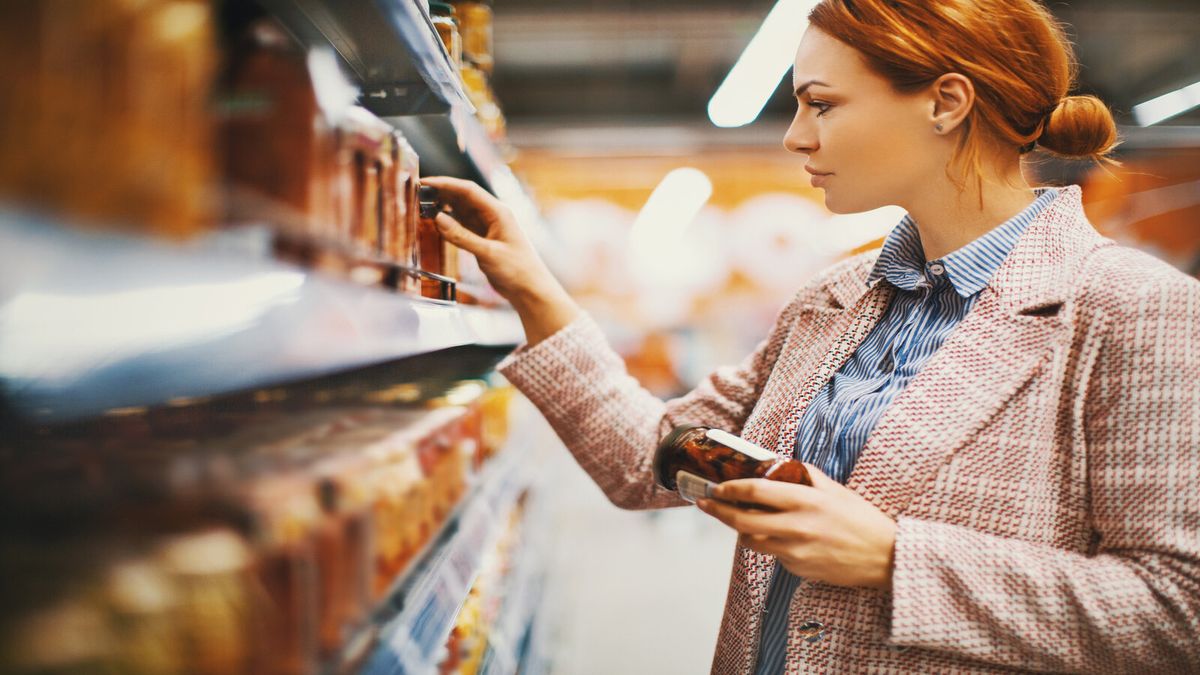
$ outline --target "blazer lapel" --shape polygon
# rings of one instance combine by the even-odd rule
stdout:
[[[914,495],[935,478],[939,467],[962,446],[1052,359],[1055,346],[1062,343],[1063,324],[1057,316],[1023,316],[1006,313],[996,293],[986,288],[968,316],[887,410],[864,446],[847,484],[894,517],[908,505]]]
[[[781,379],[772,383],[772,390],[780,393],[780,403],[772,406],[772,411],[760,417],[756,424],[747,427],[742,433],[749,440],[789,456],[794,452],[794,439],[804,410],[817,392],[846,361],[884,314],[896,289],[889,284],[879,283],[868,291],[863,276],[834,280],[828,290],[840,306],[834,307],[807,306],[803,311],[815,314],[804,333],[790,336],[779,357],[788,361],[775,365]],[[765,605],[775,558],[746,548],[739,548],[739,554],[747,585],[750,605],[756,618]]]
[[[1067,187],[1027,229],[979,297],[973,309],[921,371],[889,407],[866,442],[847,484],[893,517],[902,512],[916,494],[934,480],[941,465],[960,449],[1030,381],[1051,363],[1057,351],[1067,348],[1069,327],[1064,306],[1076,265],[1100,239],[1083,214],[1078,186]]]

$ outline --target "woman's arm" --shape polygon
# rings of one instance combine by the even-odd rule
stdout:
[[[949,651],[1013,667],[1084,672],[1200,672],[1200,284],[1171,269],[1143,282],[1135,274],[1106,280],[1113,301],[1102,305],[1110,317],[1110,328],[1088,388],[1085,421],[1091,520],[1097,543],[1093,556],[1007,539],[956,526],[900,517],[895,550],[891,639],[895,644]]]
[[[540,409],[572,454],[615,505],[630,509],[654,508],[687,504],[673,492],[655,486],[651,466],[653,452],[661,436],[675,425],[687,422],[702,423],[737,433],[752,410],[792,324],[803,294],[781,313],[769,337],[738,367],[718,369],[686,396],[665,402],[646,391],[628,374],[620,357],[610,348],[596,323],[579,309],[541,261],[506,207],[474,183],[448,178],[429,178],[422,181],[438,188],[453,213],[437,215],[437,225],[447,240],[475,255],[494,288],[512,303],[524,325],[528,343],[500,364],[497,368]]]

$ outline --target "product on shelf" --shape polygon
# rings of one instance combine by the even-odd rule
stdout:
[[[217,528],[170,537],[162,543],[157,558],[163,571],[173,586],[175,599],[173,617],[169,623],[177,629],[177,646],[179,659],[185,667],[181,672],[211,674],[251,672],[271,672],[263,666],[274,664],[277,654],[264,650],[255,640],[261,635],[252,587],[248,581],[250,554],[243,540],[230,529]]]
[[[394,222],[394,229],[390,234],[386,243],[388,256],[401,265],[415,269],[419,262],[418,239],[417,235],[419,218],[419,159],[412,147],[400,133],[394,131],[393,144],[395,159],[394,187],[396,215]],[[408,284],[402,290],[419,290],[415,281],[409,276],[404,276]]]
[[[393,212],[384,208],[383,182],[387,165],[391,164],[392,127],[365,109],[355,106],[347,110],[339,123],[343,131],[340,137],[352,159],[353,171],[353,211],[349,230],[343,234],[345,242],[360,251],[381,254],[386,230],[392,227],[384,218]]]
[[[481,460],[486,461],[498,453],[507,439],[509,430],[509,418],[512,401],[516,393],[515,388],[510,385],[489,388],[481,397],[479,404],[481,412],[481,429],[480,450]]]
[[[209,97],[216,58],[210,2],[202,0],[150,0],[134,3],[112,0],[85,2],[0,2],[0,40],[6,47],[0,75],[7,89],[0,103],[0,134],[6,146],[0,157],[0,199],[69,216],[82,224],[91,222],[176,236],[194,233],[212,222],[213,143]]]
[[[485,553],[477,576],[458,614],[445,646],[444,655],[437,667],[440,675],[473,675],[479,671],[488,644],[488,640],[505,598],[505,578],[510,574],[514,554],[519,542],[524,511],[523,504],[517,503],[504,519],[501,533],[493,548]]]
[[[463,46],[463,60],[474,65],[488,75],[492,73],[494,65],[493,50],[493,12],[490,0],[485,2],[470,0],[454,0],[452,3],[456,10]]]
[[[318,658],[317,623],[319,614],[318,593],[320,578],[317,565],[317,530],[323,516],[317,503],[314,483],[310,477],[296,474],[283,474],[262,478],[248,486],[245,501],[253,519],[254,567],[263,608],[263,652],[272,655],[263,672],[286,674],[311,672]]]
[[[783,457],[724,431],[699,425],[682,425],[674,429],[664,437],[657,448],[654,460],[654,473],[656,482],[666,489],[677,490],[682,497],[690,501],[708,497],[708,492],[713,484],[729,480],[747,478],[763,478],[806,485],[811,485],[811,479],[804,464],[797,460]]]
[[[225,179],[233,189],[230,216],[232,220],[262,219],[277,225],[289,223],[314,238],[330,239],[340,229],[349,227],[348,190],[337,173],[334,129],[320,107],[305,53],[277,23],[266,18],[250,25],[231,54],[222,94]]]
[[[326,516],[323,526],[318,532],[318,564],[322,579],[319,597],[319,640],[323,654],[328,657],[342,647],[347,636],[367,617],[372,604],[371,583],[373,549],[370,506],[373,498],[369,473],[372,464],[364,454],[345,447],[342,453],[321,461],[312,472],[319,477],[317,486],[320,505]]]
[[[459,249],[444,238],[437,228],[434,219],[422,213],[418,223],[418,236],[419,266],[421,270],[453,280],[457,278],[458,268]],[[426,297],[441,298],[442,284],[435,280],[423,277],[421,282],[422,292]],[[421,198],[424,211],[435,207],[424,204],[436,204],[436,199],[430,191],[427,185],[420,188],[425,191]]]
[[[464,90],[472,104],[476,109],[477,116],[493,141],[502,142],[505,136],[506,122],[485,72],[477,66],[470,64],[464,64],[462,71],[462,78]]]
[[[449,55],[451,64],[456,73],[461,70],[463,63],[463,43],[456,11],[451,3],[434,0],[429,3],[432,22]]]

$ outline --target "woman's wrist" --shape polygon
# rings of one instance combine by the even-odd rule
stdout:
[[[527,344],[531,346],[549,337],[571,323],[581,312],[580,308],[558,282],[552,278],[549,282],[512,293],[509,298],[523,325],[526,337]]]

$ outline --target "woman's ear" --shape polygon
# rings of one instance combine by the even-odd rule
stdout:
[[[968,78],[958,73],[948,73],[939,77],[928,89],[932,106],[930,122],[937,134],[948,134],[964,122],[975,102],[975,93],[973,84]]]

